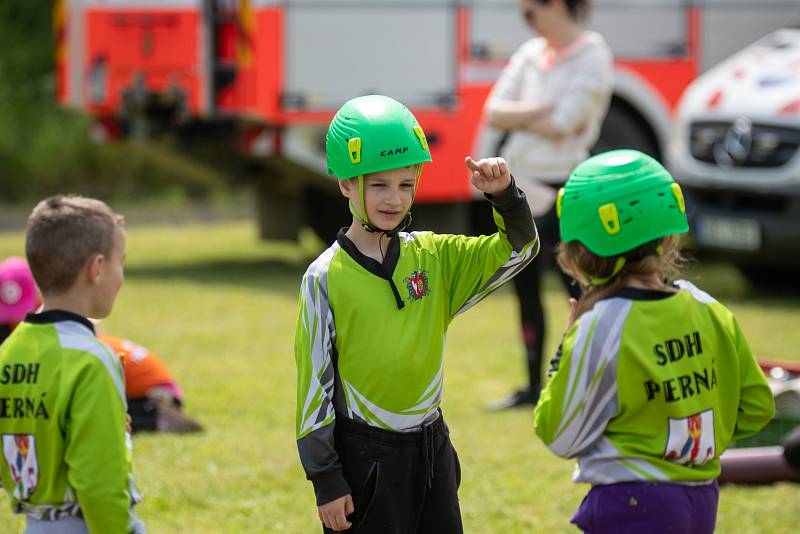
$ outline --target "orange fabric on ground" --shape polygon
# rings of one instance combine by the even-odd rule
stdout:
[[[132,398],[146,396],[149,389],[154,386],[168,384],[174,382],[172,377],[167,367],[153,352],[131,341],[99,333],[98,338],[110,347],[120,357],[124,369],[126,388],[126,396]]]

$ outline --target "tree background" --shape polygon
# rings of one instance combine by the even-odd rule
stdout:
[[[173,140],[128,141],[99,145],[89,140],[91,118],[77,111],[59,107],[55,97],[53,11],[51,2],[23,0],[3,0],[0,4],[0,204],[20,204],[58,193],[72,193],[88,195],[111,201],[134,201],[155,198],[192,199],[209,197],[226,189],[226,178],[219,172],[173,149]]]

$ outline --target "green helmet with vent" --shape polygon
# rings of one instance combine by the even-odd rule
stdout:
[[[615,150],[599,154],[584,161],[575,168],[565,186],[559,192],[557,199],[557,211],[560,221],[561,241],[566,242],[577,240],[598,256],[607,257],[622,255],[646,243],[668,235],[686,233],[688,229],[684,198],[680,188],[668,171],[654,158],[635,150]]]
[[[380,95],[368,95],[350,100],[339,109],[329,125],[326,138],[326,153],[328,174],[334,175],[341,181],[366,174],[419,164],[432,161],[425,134],[411,111],[399,102],[389,97]]]

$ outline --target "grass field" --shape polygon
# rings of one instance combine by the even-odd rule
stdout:
[[[134,340],[154,350],[165,360],[186,392],[188,412],[206,425],[206,433],[192,436],[135,436],[135,477],[146,498],[137,510],[151,533],[319,533],[312,490],[301,471],[294,441],[294,363],[292,346],[299,281],[308,259],[308,250],[287,244],[258,242],[250,222],[204,226],[136,227],[129,230],[126,281],[112,315],[104,324],[108,332]],[[523,369],[515,300],[509,288],[504,288],[453,323],[448,337],[444,410],[462,462],[463,478],[460,494],[466,533],[577,532],[567,522],[588,488],[570,482],[573,463],[553,457],[535,437],[529,410],[489,415],[483,408],[486,402],[506,394],[521,381]],[[756,354],[774,359],[800,360],[800,296],[758,296],[729,266],[694,266],[687,276],[734,309]],[[726,487],[721,492],[718,533],[791,533],[800,525],[800,485],[779,484],[765,487]],[[565,294],[552,277],[547,284],[546,303],[550,313],[549,348],[554,349],[566,316]],[[0,497],[0,532],[21,532],[23,521],[10,513],[6,496]],[[0,257],[22,253],[22,233],[1,233]]]

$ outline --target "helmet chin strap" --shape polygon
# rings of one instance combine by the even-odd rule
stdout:
[[[364,216],[358,213],[351,199],[349,203],[349,208],[354,218],[358,220],[364,230],[371,233],[378,233],[384,235],[390,239],[395,236],[400,232],[410,227],[412,221],[411,208],[415,199],[423,168],[423,164],[418,164],[415,173],[415,182],[412,196],[412,200],[405,215],[398,225],[390,230],[385,230],[375,226],[367,218],[363,175],[358,175],[358,183],[360,203]],[[381,265],[384,270],[398,309],[402,310],[405,304],[395,283],[392,277],[392,273],[388,271],[384,263],[385,258],[379,238],[379,247],[381,254]]]
[[[617,258],[611,273],[604,277],[590,277],[589,284],[590,287],[598,287],[607,283],[619,274],[627,263],[638,261],[649,255],[653,255],[660,256],[664,253],[664,249],[659,240],[655,245],[651,244],[646,244]]]
[[[593,287],[597,287],[605,284],[617,275],[622,269],[625,265],[627,260],[623,255],[617,258],[614,266],[611,273],[607,276],[603,277],[591,277],[590,280],[589,286]]]
[[[363,175],[358,176],[358,184],[360,203],[364,212],[363,216],[355,210],[352,200],[349,203],[349,208],[353,216],[357,219],[364,230],[371,233],[380,233],[390,238],[405,230],[410,227],[413,220],[411,213],[411,206],[413,206],[423,168],[423,164],[418,164],[415,173],[416,175],[412,201],[406,214],[399,224],[390,230],[384,230],[372,224],[368,219],[366,212],[366,204],[363,183],[364,185]]]
[[[374,233],[380,233],[388,237],[392,237],[405,230],[411,225],[412,219],[411,211],[409,209],[402,221],[391,230],[385,230],[377,227],[368,222],[361,221],[362,227],[369,232]]]
[[[358,221],[363,229],[371,233],[379,233],[387,236],[388,237],[392,237],[405,230],[412,224],[412,217],[410,208],[401,222],[391,230],[385,230],[374,225],[356,211],[351,201],[350,204],[350,209],[351,213]]]

